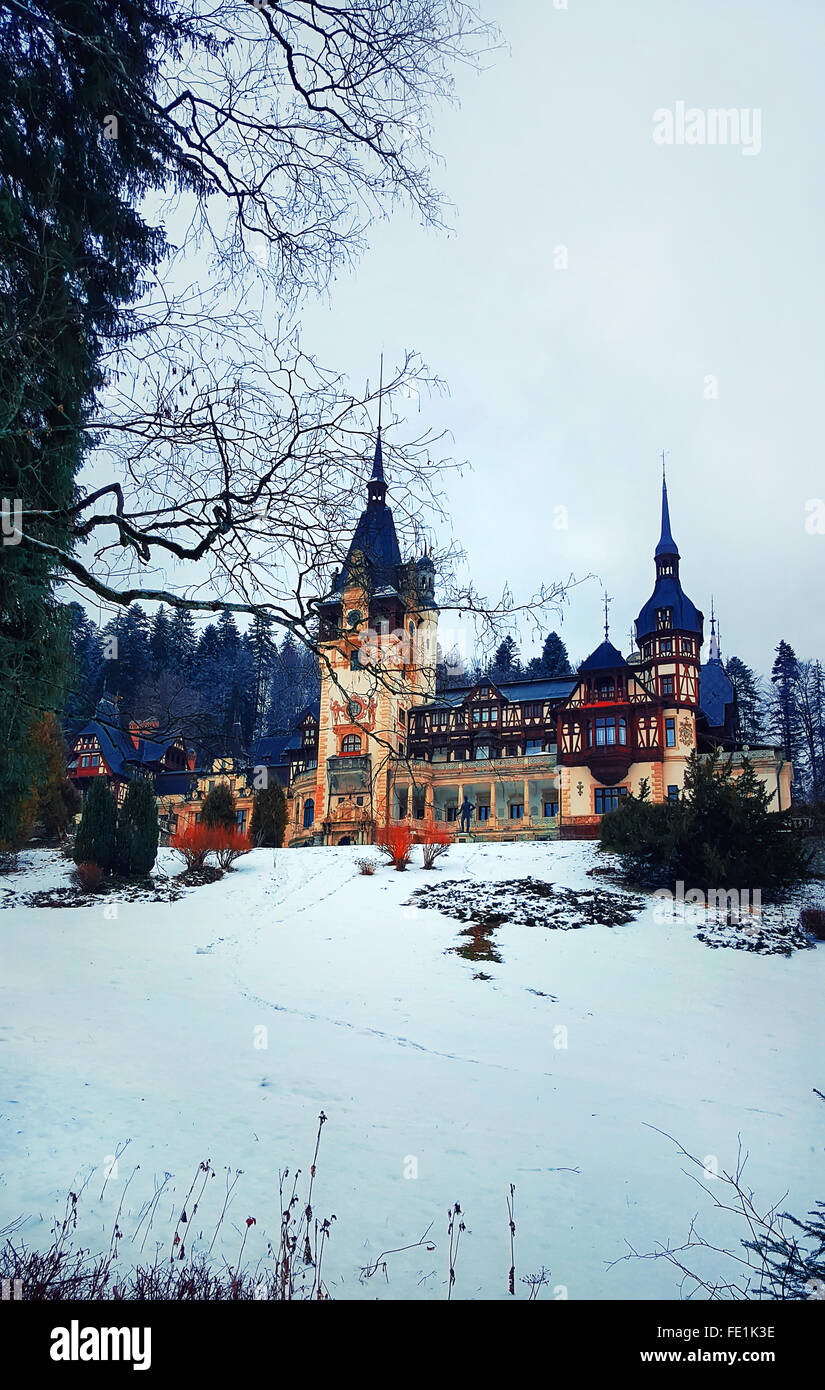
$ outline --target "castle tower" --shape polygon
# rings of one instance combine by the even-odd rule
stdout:
[[[357,524],[342,569],[334,575],[331,590],[320,605],[321,681],[317,774],[313,794],[313,820],[308,823],[306,813],[296,806],[298,825],[326,843],[368,843],[389,820],[396,768],[406,753],[409,709],[434,695],[438,612],[434,598],[435,568],[429,553],[405,563],[402,559],[391,508],[387,505],[381,429],[379,424],[371,476],[367,486],[367,502]]]
[[[680,555],[672,534],[666,481],[663,462],[661,517],[661,534],[654,553],[656,576],[653,592],[636,619],[635,630],[641,660],[637,669],[649,690],[662,698],[662,743],[672,782],[680,787],[683,783],[683,764],[696,745],[696,717],[699,706],[700,653],[703,640],[703,615],[682,590],[680,578]]]

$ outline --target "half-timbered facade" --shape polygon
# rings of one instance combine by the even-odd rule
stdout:
[[[397,821],[434,819],[459,825],[462,806],[469,804],[469,834],[484,839],[596,835],[601,817],[646,783],[654,802],[681,796],[689,755],[721,744],[740,760],[735,748],[735,701],[713,637],[709,661],[702,667],[703,615],[681,588],[679,551],[672,536],[666,485],[663,480],[661,533],[656,549],[654,590],[636,618],[636,648],[626,657],[606,638],[573,674],[561,678],[478,683],[437,693],[435,687],[437,621],[432,560],[402,561],[386,492],[379,432],[367,506],[357,526],[345,564],[320,608],[323,651],[320,709],[303,715],[290,759],[288,843],[372,843],[381,827]],[[749,750],[751,759],[780,810],[790,803],[790,768],[773,748]]]

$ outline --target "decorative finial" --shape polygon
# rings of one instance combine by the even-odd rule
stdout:
[[[605,590],[604,595],[604,603],[605,619],[604,626],[605,640],[608,640],[609,627],[608,616],[608,610],[609,604],[612,600]]]
[[[663,448],[661,455],[662,463],[662,471],[663,485],[667,486],[666,485],[666,473],[665,464],[666,452]]]
[[[380,355],[379,397],[378,434],[380,438],[382,423],[383,384],[383,350]]]

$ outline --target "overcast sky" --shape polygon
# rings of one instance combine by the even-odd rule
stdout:
[[[327,301],[304,312],[305,345],[359,381],[375,376],[378,351],[398,362],[405,347],[416,348],[450,387],[450,398],[422,408],[435,425],[451,429],[455,456],[469,460],[473,471],[449,483],[454,527],[479,586],[492,593],[508,580],[517,598],[570,573],[597,573],[612,596],[611,637],[626,651],[628,628],[651,589],[660,504],[660,450],[667,451],[671,511],[685,590],[709,618],[711,592],[721,619],[723,649],[767,672],[780,636],[802,655],[825,657],[825,621],[820,600],[825,534],[807,533],[805,503],[825,495],[823,459],[823,54],[825,9],[820,0],[767,1],[569,0],[565,11],[549,0],[488,0],[484,11],[500,25],[509,46],[484,72],[459,75],[461,107],[436,117],[434,143],[446,158],[440,181],[456,208],[450,237],[422,231],[404,214],[372,230],[371,248],[354,274],[339,276]],[[681,103],[688,109],[745,111],[739,145],[655,143],[656,113]],[[602,590],[595,580],[573,591],[560,629],[573,657],[584,657],[602,638]],[[568,529],[553,528],[556,507],[567,507]]]

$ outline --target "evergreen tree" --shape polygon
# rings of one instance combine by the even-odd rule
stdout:
[[[798,684],[799,678],[799,664],[793,648],[782,639],[777,648],[771,675],[773,690],[769,719],[770,731],[782,748],[784,758],[793,764],[793,780],[794,796],[798,797],[802,791],[802,777],[800,759],[802,747]]]
[[[73,602],[67,605],[66,613],[69,623],[69,636],[71,655],[65,711],[67,715],[88,718],[93,714],[102,687],[103,661],[100,629],[88,616],[79,603]]]
[[[234,829],[237,824],[237,815],[235,798],[227,782],[219,781],[208,792],[204,800],[201,811],[201,823],[211,828],[217,828]]]
[[[545,640],[540,661],[540,673],[550,678],[564,676],[571,673],[570,661],[566,645],[555,631],[549,634]]]
[[[734,687],[736,701],[739,741],[750,746],[759,746],[765,738],[764,721],[764,699],[756,676],[752,669],[737,657],[733,656],[726,662],[725,669]]]
[[[185,609],[175,609],[170,619],[169,644],[169,662],[184,680],[190,678],[193,673],[198,643],[194,620],[190,611]]]
[[[821,664],[813,661],[798,662],[796,689],[796,698],[800,730],[800,755],[804,760],[804,770],[805,796],[815,804],[825,799],[825,685]]]
[[[75,863],[93,862],[105,873],[112,868],[115,858],[117,811],[115,798],[103,776],[94,778],[85,798],[82,816],[75,838],[73,856]]]
[[[490,679],[497,680],[511,680],[516,678],[521,672],[519,651],[515,640],[512,636],[508,635],[497,648],[491,665],[487,673]]]
[[[701,756],[694,750],[687,763],[683,797],[676,803],[651,804],[645,787],[640,798],[630,795],[601,821],[601,846],[620,855],[628,875],[667,887],[680,880],[692,886],[744,889],[777,889],[807,877],[810,860],[801,838],[770,811],[770,793],[756,775],[751,763],[745,758],[739,775],[734,775],[732,761],[716,753],[711,757]]]
[[[157,804],[152,784],[148,778],[137,776],[130,782],[118,815],[116,837],[115,868],[123,877],[142,878],[148,876],[156,860],[159,835]]]
[[[171,625],[167,611],[162,604],[152,619],[149,640],[150,663],[151,675],[155,679],[170,668],[172,658]]]
[[[272,778],[267,786],[255,791],[249,834],[253,844],[271,847],[282,847],[287,819],[287,805],[283,789],[277,778]]]
[[[18,818],[13,843],[18,844],[26,843],[38,826],[49,840],[62,839],[73,818],[80,809],[81,799],[66,775],[67,749],[55,716],[50,711],[28,729],[26,759],[32,779],[28,795],[17,802]]]
[[[71,550],[75,479],[93,440],[88,424],[95,393],[104,384],[99,363],[105,346],[124,336],[130,326],[122,308],[136,295],[141,269],[156,262],[165,246],[162,232],[146,226],[137,209],[145,189],[163,185],[175,151],[171,126],[151,104],[156,77],[155,48],[173,38],[160,0],[101,0],[60,9],[60,23],[51,24],[53,6],[4,6],[0,15],[0,79],[5,117],[0,122],[0,442],[0,493],[22,508],[21,541],[4,547],[0,578],[0,842],[7,840],[18,800],[28,792],[30,770],[25,763],[26,731],[44,709],[59,707],[67,677],[69,634],[64,612],[52,593],[61,551]],[[198,186],[202,179],[193,163],[188,173],[181,164],[178,185]]]

